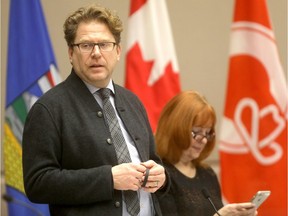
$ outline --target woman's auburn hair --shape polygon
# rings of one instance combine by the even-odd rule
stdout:
[[[169,162],[170,164],[174,164],[179,161],[183,151],[184,150],[188,149],[191,144],[192,135],[191,133],[193,127],[211,127],[211,133],[215,133],[216,116],[214,108],[207,102],[206,98],[195,91],[183,91],[172,98],[166,105],[161,113],[155,135],[155,139],[157,152],[163,161]],[[215,144],[215,135],[214,139],[208,142],[198,158],[192,161],[196,165],[200,165],[202,161],[208,157],[214,148]]]

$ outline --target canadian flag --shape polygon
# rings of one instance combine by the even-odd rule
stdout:
[[[231,30],[231,41],[230,60],[227,91],[223,118],[221,123],[220,146],[221,183],[224,197],[229,203],[249,201],[258,190],[270,190],[272,195],[257,209],[260,216],[287,216],[287,98],[287,88],[284,73],[279,58],[275,38],[273,33],[265,0],[235,0],[235,12]]]
[[[128,23],[128,29],[126,65],[126,74],[125,87],[134,92],[140,99],[143,103],[147,111],[152,130],[155,131],[160,113],[165,104],[176,94],[180,91],[179,71],[169,19],[165,0],[131,0],[130,7],[130,11]]]

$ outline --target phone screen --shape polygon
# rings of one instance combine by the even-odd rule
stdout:
[[[253,197],[251,200],[252,203],[255,204],[256,208],[259,208],[262,203],[268,198],[271,193],[271,191],[258,191]]]

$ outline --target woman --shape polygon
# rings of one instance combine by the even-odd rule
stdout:
[[[172,98],[165,107],[161,114],[156,133],[157,152],[162,159],[166,169],[171,179],[171,187],[168,194],[160,197],[160,204],[164,216],[169,215],[189,216],[194,215],[198,216],[227,215],[231,216],[236,215],[246,215],[253,216],[258,214],[253,203],[243,203],[223,205],[221,198],[221,189],[216,175],[212,168],[204,164],[203,160],[209,156],[215,145],[215,133],[216,115],[212,106],[208,104],[205,98],[195,91],[185,91]],[[211,204],[207,197],[208,195],[214,204]],[[212,206],[215,205],[215,210]]]

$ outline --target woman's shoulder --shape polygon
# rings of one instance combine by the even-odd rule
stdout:
[[[216,173],[211,166],[207,165],[203,166],[197,166],[197,172],[201,175],[208,176],[217,177]]]
[[[167,173],[169,173],[170,178],[171,177],[174,177],[179,175],[179,172],[175,166],[168,162],[163,161],[163,165]]]
[[[164,161],[163,160],[163,165],[165,169],[170,171],[173,170],[174,166],[168,162]]]

